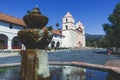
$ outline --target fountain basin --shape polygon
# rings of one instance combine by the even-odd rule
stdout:
[[[50,65],[49,70],[50,68],[50,79],[48,80],[99,80],[97,79],[102,80],[118,80],[120,79],[119,75],[116,74],[116,73],[109,71],[105,71],[105,70],[103,71],[91,69],[78,67],[74,66],[62,65]],[[16,66],[18,67],[10,67],[0,68],[0,80],[21,80],[19,74],[20,66]]]

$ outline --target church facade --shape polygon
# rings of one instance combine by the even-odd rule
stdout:
[[[86,44],[85,41],[85,32],[83,24],[79,21],[75,24],[75,21],[73,17],[70,13],[69,11],[63,18],[62,21],[62,35],[66,36],[62,38],[62,47],[68,47],[73,48],[77,47],[78,48],[87,46],[84,44]]]

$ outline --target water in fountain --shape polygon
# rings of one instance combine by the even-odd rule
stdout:
[[[94,70],[77,67],[71,66],[50,66],[50,80],[110,80],[115,79],[113,80],[118,80],[120,79],[115,76],[108,73],[110,72],[105,72],[97,70]],[[0,80],[20,80],[19,73],[19,71],[20,67],[15,67],[11,68],[1,68],[0,71]]]

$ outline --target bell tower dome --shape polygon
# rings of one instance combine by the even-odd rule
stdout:
[[[63,17],[62,22],[62,30],[65,30],[74,29],[74,19],[72,15],[71,16],[70,12],[66,12],[68,13]]]

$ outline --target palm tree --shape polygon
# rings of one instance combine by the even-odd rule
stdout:
[[[59,30],[59,23],[57,21],[56,26],[57,30]]]

